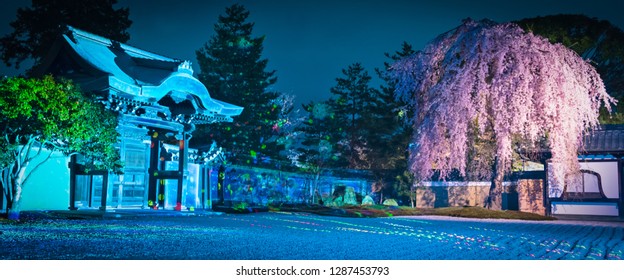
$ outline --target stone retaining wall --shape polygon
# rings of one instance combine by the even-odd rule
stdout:
[[[491,182],[424,182],[414,188],[417,208],[459,207],[466,206],[478,206],[483,207],[488,196]],[[509,205],[517,205],[518,210],[538,214],[545,215],[545,208],[543,204],[543,184],[542,180],[536,179],[524,179],[513,182],[504,182],[504,192],[514,194],[507,197],[516,200],[515,193],[517,193],[517,203],[511,200]]]

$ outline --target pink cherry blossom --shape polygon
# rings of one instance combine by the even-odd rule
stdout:
[[[480,21],[466,20],[462,25],[437,37],[421,51],[394,64],[392,68],[397,82],[397,97],[408,102],[415,112],[413,122],[415,128],[410,153],[410,168],[417,179],[426,180],[432,176],[434,170],[439,170],[442,177],[447,177],[452,170],[457,170],[465,176],[467,152],[470,144],[468,136],[471,124],[477,123],[481,134],[488,128],[493,130],[496,143],[496,157],[504,172],[509,171],[513,152],[512,137],[519,136],[531,142],[546,138],[556,170],[552,170],[557,182],[561,182],[565,174],[578,169],[577,154],[582,144],[582,136],[598,124],[599,107],[604,106],[609,110],[615,101],[605,90],[602,79],[593,67],[571,50],[560,44],[552,44],[546,39],[523,30],[513,22],[499,24],[486,20]]]

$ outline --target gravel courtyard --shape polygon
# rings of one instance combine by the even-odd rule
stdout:
[[[437,217],[349,218],[320,216],[308,214],[270,213],[257,213],[244,215],[160,216],[124,217],[100,219],[40,219],[17,223],[0,220],[0,259],[53,259],[57,260],[76,259],[134,259],[151,260],[156,259],[245,260],[376,260],[449,260],[460,259],[481,260],[502,259],[507,260],[530,259],[622,259],[624,255],[624,223],[570,223],[565,221],[543,222],[496,221]]]

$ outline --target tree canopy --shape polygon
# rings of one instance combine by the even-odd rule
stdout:
[[[396,81],[393,79],[390,71],[392,63],[413,55],[415,52],[410,44],[403,42],[400,50],[392,54],[385,53],[385,55],[390,61],[384,63],[383,69],[375,68],[377,75],[386,83],[381,85],[377,97],[374,101],[371,119],[369,120],[373,134],[371,138],[371,146],[376,148],[372,151],[373,164],[372,165],[373,169],[398,169],[405,170],[407,162],[406,155],[412,129],[410,123],[406,121],[409,117],[410,112],[407,108],[407,103],[396,99],[395,94]]]
[[[121,165],[116,147],[118,134],[116,130],[117,118],[101,104],[95,102],[83,93],[70,81],[56,80],[49,75],[42,78],[3,78],[0,82],[0,128],[3,132],[3,136],[0,140],[0,167],[2,171],[1,181],[4,193],[8,201],[7,208],[17,209],[22,187],[38,166],[31,168],[29,173],[24,173],[29,163],[37,157],[50,157],[53,152],[61,152],[66,155],[77,153],[83,155],[92,168],[108,169],[112,171],[120,171]]]
[[[275,71],[266,71],[268,60],[262,58],[263,45],[264,37],[252,37],[253,23],[246,22],[250,13],[241,5],[235,4],[226,8],[225,15],[219,16],[218,22],[214,26],[215,34],[203,47],[196,51],[197,58],[201,71],[198,76],[199,80],[206,86],[213,98],[244,107],[242,114],[234,119],[234,123],[223,123],[198,129],[195,135],[194,144],[200,146],[208,144],[214,141],[228,151],[230,161],[244,163],[250,163],[270,157],[275,157],[279,154],[280,150],[276,135],[277,130],[282,123],[280,118],[283,114],[284,98],[279,98],[280,94],[269,89],[276,82]]]
[[[603,104],[608,110],[615,101],[606,92],[601,78],[594,68],[574,52],[560,44],[552,44],[545,38],[523,31],[518,25],[511,23],[497,24],[488,20],[476,21],[468,19],[460,26],[437,37],[420,52],[393,65],[399,97],[408,102],[417,112],[414,117],[415,128],[410,153],[410,169],[418,179],[429,179],[437,169],[443,178],[456,169],[464,176],[470,144],[470,134],[475,128],[481,135],[491,130],[495,145],[493,183],[496,190],[490,196],[500,194],[503,174],[510,169],[514,137],[519,137],[533,144],[545,138],[555,163],[554,174],[558,184],[563,184],[565,174],[578,168],[577,155],[584,133],[598,124],[599,109]],[[423,113],[422,119],[418,118],[418,113]]]
[[[335,119],[335,123],[339,125],[335,141],[337,143],[336,147],[346,161],[344,167],[359,169],[370,167],[368,155],[371,148],[368,140],[371,133],[370,129],[372,113],[372,107],[378,95],[378,91],[369,85],[372,78],[360,63],[354,63],[342,70],[343,76],[336,79],[336,85],[330,89],[333,100],[330,104],[333,110]]]
[[[560,43],[574,51],[593,65],[602,78],[608,93],[613,97],[619,100],[624,100],[624,31],[605,20],[600,20],[582,15],[575,15],[562,14],[523,19],[516,22],[525,30],[546,38],[552,43]],[[624,102],[619,102],[614,115],[602,110],[600,122],[604,124],[619,124],[624,123]]]
[[[331,106],[332,100],[322,102],[311,102],[302,106],[306,114],[301,122],[297,124],[295,137],[298,142],[292,145],[293,149],[290,158],[295,166],[299,166],[302,170],[314,173],[319,173],[324,169],[338,167],[338,162],[342,155],[336,149],[338,134],[340,133],[339,124],[335,118],[335,114]]]
[[[32,7],[17,10],[17,19],[10,24],[14,31],[0,38],[0,52],[4,63],[8,66],[14,66],[18,69],[22,62],[28,59],[34,59],[35,65],[45,56],[58,36],[64,32],[67,25],[71,26],[117,41],[124,43],[129,40],[130,36],[127,30],[133,22],[129,19],[129,8],[114,9],[117,0],[83,0],[79,1],[65,0],[32,0]]]

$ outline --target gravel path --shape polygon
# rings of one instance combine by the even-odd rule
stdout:
[[[35,220],[17,224],[0,220],[0,259],[146,259],[261,260],[296,260],[307,259],[372,260],[376,259],[423,260],[436,259],[440,260],[461,259],[481,260],[498,259],[624,259],[624,223],[555,221],[551,222],[530,222],[466,219],[439,217],[349,218],[319,216],[309,214],[257,213],[247,215],[171,216],[74,220],[60,219]]]

